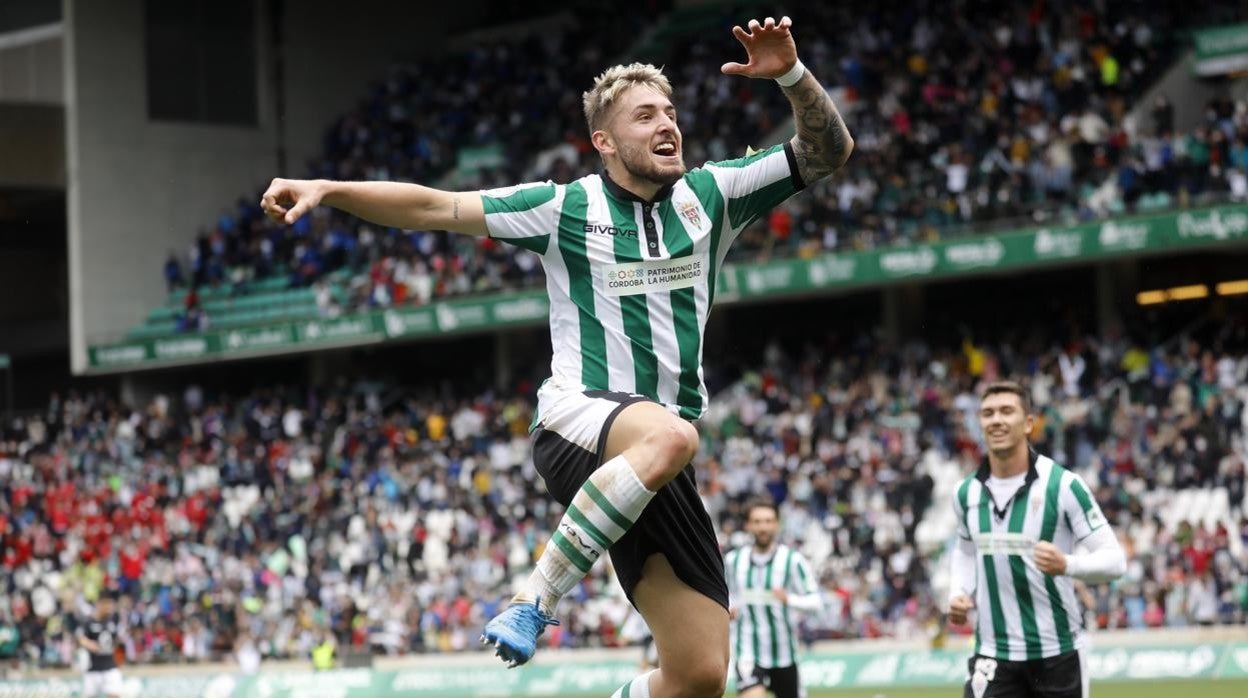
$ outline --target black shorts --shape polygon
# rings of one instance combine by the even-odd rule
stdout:
[[[804,698],[805,694],[801,687],[797,665],[795,664],[785,667],[763,668],[747,660],[739,660],[734,663],[733,672],[736,689],[738,694],[761,685],[777,698]]]
[[[1045,659],[1018,661],[1002,660],[976,655],[968,660],[968,679],[964,686],[964,698],[1086,698],[1086,688],[1087,684],[1081,651],[1077,650]]]
[[[627,597],[633,603],[633,592],[641,576],[644,563],[653,554],[664,554],[679,580],[728,609],[728,593],[722,561],[713,524],[698,494],[693,466],[688,464],[677,477],[660,489],[633,526],[609,550],[617,577]],[[608,401],[615,404],[601,425],[595,452],[562,437],[552,426],[541,423],[534,431],[533,459],[536,469],[545,482],[547,489],[559,503],[566,507],[592,473],[601,466],[608,433],[613,421],[626,406],[649,399],[637,395],[605,391],[586,391],[583,395],[586,402]]]

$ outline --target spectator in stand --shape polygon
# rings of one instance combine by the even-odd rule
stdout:
[[[118,610],[127,631],[125,652],[130,663],[196,661],[228,655],[244,632],[263,658],[309,657],[323,632],[333,632],[341,648],[390,654],[468,650],[480,625],[510,597],[512,578],[528,569],[557,518],[531,468],[527,435],[533,385],[521,382],[505,394],[402,391],[386,403],[378,383],[327,389],[260,390],[232,397],[194,388],[130,408],[104,393],[51,395],[45,412],[5,425],[0,435],[0,616],[18,629],[25,663],[64,666],[74,656],[71,617],[109,588],[123,591]],[[1121,336],[1027,339],[1027,334],[947,346],[913,343],[898,347],[863,338],[817,342],[794,354],[775,347],[711,400],[698,467],[701,490],[726,548],[743,543],[736,536],[746,500],[768,492],[782,509],[780,538],[810,558],[825,594],[825,614],[805,622],[803,637],[871,637],[919,633],[937,609],[940,534],[932,534],[932,500],[981,458],[973,411],[977,385],[1001,375],[1020,378],[1029,388],[1040,419],[1035,445],[1084,477],[1129,552],[1128,574],[1115,585],[1087,588],[1089,613],[1101,628],[1248,622],[1244,462],[1248,457],[1248,324],[1232,317],[1214,334],[1155,347]],[[628,609],[607,569],[597,570],[569,597],[571,616],[548,641],[568,647],[615,643]],[[1179,490],[1227,493],[1205,511],[1181,511]],[[1077,379],[1062,369],[1077,357],[1085,363]]]
[[[1176,135],[1173,109],[1164,96],[1155,99],[1143,129],[1127,118],[1133,101],[1170,66],[1184,28],[1234,19],[1234,8],[1208,0],[1185,3],[1182,12],[1163,2],[1077,8],[1015,0],[991,8],[992,21],[970,21],[988,10],[972,2],[958,13],[932,1],[876,8],[866,15],[853,5],[803,6],[812,70],[842,88],[837,101],[848,105],[858,151],[842,176],[818,184],[786,205],[787,225],[764,219],[745,232],[731,252],[736,260],[859,250],[930,241],[968,229],[987,230],[1038,223],[1071,223],[1098,217],[1248,196],[1248,108],[1221,98],[1210,103],[1205,128]],[[489,43],[394,70],[327,130],[322,157],[309,164],[309,177],[426,181],[454,172],[462,189],[547,177],[566,182],[599,167],[565,85],[589,81],[577,72],[625,49],[639,18],[595,9],[571,25],[556,24],[541,36]],[[286,274],[292,286],[307,286],[339,270],[351,277],[349,311],[538,285],[542,277],[532,254],[434,231],[378,230],[326,210],[286,228],[267,222],[256,208],[254,194],[221,214],[214,228],[200,232],[188,259],[193,286]],[[663,63],[680,69],[682,127],[695,149],[685,154],[691,165],[732,156],[762,141],[789,116],[782,96],[716,80],[716,31],[673,40]],[[458,168],[460,154],[484,153],[483,168]],[[555,57],[570,73],[539,70]]]

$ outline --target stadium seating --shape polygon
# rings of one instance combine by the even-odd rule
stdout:
[[[807,4],[796,17],[805,61],[826,84],[832,85],[856,137],[857,151],[845,171],[746,231],[731,252],[735,261],[872,248],[1036,222],[1072,222],[1091,217],[1197,203],[1228,196],[1248,199],[1248,152],[1234,141],[1248,134],[1248,111],[1217,104],[1211,123],[1186,135],[1164,132],[1164,114],[1149,122],[1132,116],[1133,101],[1174,60],[1182,29],[1215,21],[1228,11],[1219,3],[1190,2],[1178,16],[1167,3],[1147,3],[1060,14],[1044,5],[1016,0],[992,16],[1017,16],[1016,26],[996,25],[987,33],[959,24],[958,13],[924,12],[911,3],[878,7],[867,19],[851,4]],[[749,2],[687,7],[655,20],[635,46],[620,27],[639,20],[594,9],[577,25],[552,25],[542,41],[528,36],[484,45],[425,64],[395,67],[358,106],[329,127],[323,157],[306,175],[342,179],[393,179],[434,183],[455,168],[454,187],[488,187],[543,177],[565,181],[601,166],[584,133],[575,85],[588,85],[596,66],[636,56],[668,66],[681,110],[688,165],[736,156],[763,138],[774,138],[790,112],[781,91],[720,77],[717,67],[738,50],[727,29],[759,8]],[[257,191],[198,237],[189,256],[190,283],[204,286],[243,269],[262,277],[274,263],[296,271],[289,277],[300,287],[336,270],[346,270],[364,290],[348,294],[341,310],[426,301],[437,296],[498,291],[541,282],[530,255],[479,241],[455,241],[424,231],[378,231],[335,212],[288,228],[264,220],[255,205]],[[307,317],[307,307],[277,314],[208,315],[213,327]],[[134,336],[154,336],[174,327],[178,302],[175,295]],[[494,156],[469,158],[485,167],[456,167],[456,152],[494,152]],[[556,77],[545,69],[554,54],[566,69]],[[455,90],[426,84],[432,75],[443,76]],[[605,44],[592,29],[611,26]],[[393,259],[389,270],[373,269],[381,258]],[[474,101],[462,101],[463,84]]]

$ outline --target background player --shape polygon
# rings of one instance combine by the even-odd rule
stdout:
[[[733,662],[732,673],[738,694],[743,698],[761,698],[768,689],[778,698],[799,698],[805,694],[801,687],[796,658],[798,641],[795,611],[817,611],[822,604],[811,565],[800,552],[778,541],[779,509],[770,502],[757,501],[748,506],[745,530],[753,536],[753,544],[730,551],[724,559],[731,597]]]
[[[965,479],[957,489],[953,503],[960,538],[952,554],[950,621],[963,624],[971,607],[978,607],[975,652],[969,663],[964,696],[978,698],[1041,696],[1048,698],[1087,698],[1089,690],[1082,617],[1072,581],[1104,582],[1123,575],[1126,565],[1123,550],[1082,478],[1029,448],[1028,437],[1035,423],[1026,392],[1015,382],[996,382],[984,389],[978,413],[988,453],[977,472]],[[1089,552],[1075,555],[1076,544]]]
[[[92,614],[77,631],[76,635],[79,645],[88,651],[89,662],[83,683],[83,697],[103,696],[110,698],[119,698],[123,689],[123,678],[114,654],[121,638],[119,622],[115,615],[115,602],[112,592],[102,592],[93,609]]]

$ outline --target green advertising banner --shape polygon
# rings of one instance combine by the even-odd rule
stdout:
[[[724,268],[717,298],[727,301],[845,288],[874,286],[916,278],[950,277],[981,272],[1004,271],[1181,249],[1248,241],[1248,206],[1238,205],[1057,227],[1047,227],[989,235],[978,235],[930,244],[817,257],[805,260],[783,260]]]
[[[719,277],[716,301],[726,303],[885,285],[916,279],[950,278],[969,274],[1016,270],[1144,254],[1248,242],[1248,205],[1238,204],[1058,227],[1046,227],[996,234],[974,235],[931,244],[749,264],[725,266]],[[544,290],[534,290],[463,300],[452,300],[414,308],[399,308],[335,319],[185,335],[93,346],[89,350],[89,367],[98,371],[314,349],[333,344],[343,346],[456,333],[540,325],[546,322],[550,306]]]
[[[417,308],[392,309],[338,318],[189,334],[150,340],[138,340],[90,348],[90,366],[96,369],[132,368],[252,355],[272,354],[336,346],[357,346],[394,339],[448,334],[545,323],[549,306],[544,292],[528,291],[503,297],[493,296],[470,300],[444,302]]]
[[[1215,76],[1242,71],[1248,68],[1248,24],[1238,24],[1230,26],[1201,29],[1193,32],[1193,41],[1195,50],[1193,72],[1201,76]]]
[[[472,698],[522,696],[607,695],[637,675],[636,664],[627,660],[589,663],[569,663],[559,666],[538,664],[513,670],[493,665],[436,666],[392,671],[348,669],[323,672],[303,671],[263,672],[255,675],[215,674],[126,678],[124,695],[138,697],[185,698],[302,698],[306,696],[335,696],[339,698]],[[955,686],[966,680],[967,651],[941,650],[876,653],[814,653],[799,658],[803,684],[809,689]],[[1109,682],[1190,679],[1248,679],[1248,643],[1209,643],[1092,649],[1087,660],[1092,680]],[[0,681],[0,698],[34,696],[79,696],[82,682],[69,678],[23,681]]]

